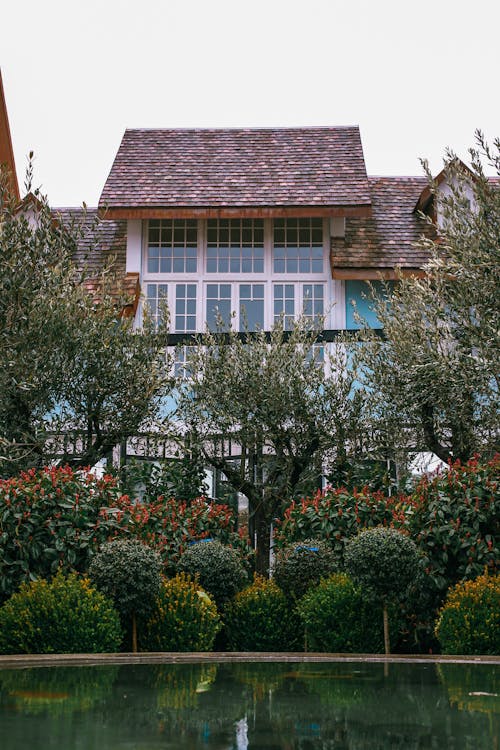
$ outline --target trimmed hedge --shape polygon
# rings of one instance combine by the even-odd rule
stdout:
[[[255,575],[253,584],[237,594],[225,612],[225,626],[230,650],[243,651],[288,651],[302,648],[303,636],[298,617],[283,592],[274,581]]]
[[[445,603],[440,611],[435,630],[436,636],[440,642],[443,653],[461,655],[484,654],[500,655],[500,575],[490,576],[485,573],[474,580],[461,582],[449,590]]]
[[[0,609],[0,653],[8,654],[19,653],[87,653],[116,652],[119,648],[122,638],[119,615],[109,599],[92,587],[88,578],[79,577],[73,573],[66,576],[60,572],[50,582],[44,579],[21,585],[20,591],[12,596]]]
[[[318,586],[309,590],[297,606],[297,611],[305,630],[308,650],[314,651],[340,653],[380,653],[384,651],[383,628],[381,609],[346,573],[336,573],[320,582]],[[390,617],[395,634],[398,626],[397,618]]]
[[[181,557],[177,565],[177,569],[192,576],[197,576],[200,584],[214,599],[218,608],[222,610],[230,599],[248,583],[248,577],[240,553],[231,547],[226,546],[217,541],[200,541],[189,546]]]
[[[153,613],[141,629],[140,638],[140,651],[208,651],[212,649],[216,634],[221,628],[220,620],[215,603],[200,586],[185,573],[181,573],[172,579],[163,582]]]

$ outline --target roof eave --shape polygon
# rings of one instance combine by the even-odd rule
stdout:
[[[317,205],[271,206],[267,205],[245,206],[138,206],[117,206],[109,207],[101,203],[99,207],[99,216],[104,219],[142,219],[228,218],[271,218],[304,217],[371,217],[371,203],[365,203],[350,205]]]

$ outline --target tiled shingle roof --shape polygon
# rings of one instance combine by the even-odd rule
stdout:
[[[433,232],[432,228],[414,212],[415,205],[427,182],[426,177],[370,177],[369,181],[372,200],[372,216],[368,218],[347,218],[345,240],[341,238],[331,238],[331,262],[334,275],[337,269],[352,268],[393,269],[398,266],[415,269],[421,267],[428,258],[425,252],[413,246],[423,234],[430,236]]]
[[[122,315],[128,316],[135,313],[140,296],[139,273],[126,273],[126,236],[127,222],[106,220],[95,223],[98,217],[98,209],[66,208],[53,209],[54,218],[68,226],[73,222],[83,228],[73,260],[79,268],[86,271],[85,287],[97,301],[102,291],[102,281],[100,274],[105,267],[110,268],[112,281],[111,292]]]
[[[175,207],[336,206],[370,206],[370,195],[359,131],[358,127],[317,127],[312,128],[244,129],[143,129],[126,131],[102,193],[99,205],[112,211],[121,207],[171,208]]]
[[[78,267],[87,269],[88,274],[99,273],[113,258],[114,262],[113,267],[117,275],[125,276],[126,258],[126,237],[127,225],[126,221],[99,221],[94,232],[93,227],[98,215],[97,209],[89,208],[85,211],[81,208],[57,208],[53,210],[53,215],[67,225],[73,221],[78,225],[82,225],[83,230],[74,259]]]

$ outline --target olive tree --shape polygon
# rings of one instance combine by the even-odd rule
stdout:
[[[106,268],[97,283],[98,295],[89,293],[85,271],[75,265],[74,258],[81,241],[92,250],[97,240],[97,226],[82,212],[82,219],[67,224],[53,214],[45,197],[35,190],[28,211],[17,205],[10,193],[7,175],[3,172],[0,176],[0,475],[7,476],[27,467],[44,465],[53,453],[65,462],[82,466],[93,464],[155,415],[160,392],[168,387],[164,348],[165,338],[147,318],[140,332],[134,330],[132,319],[121,316],[120,279],[113,279],[112,269]],[[79,433],[76,450],[61,438],[51,443],[50,434],[63,436],[71,431]],[[26,189],[31,190],[31,173],[29,169]]]
[[[482,162],[488,162],[500,176],[500,139],[490,148],[477,132],[478,148],[470,150],[471,169],[466,168],[449,152],[447,156],[445,172],[448,189],[443,192],[428,174],[437,217],[435,239],[422,239],[421,244],[430,256],[422,277],[401,277],[392,292],[385,299],[374,297],[374,308],[384,330],[385,338],[382,342],[366,327],[361,335],[362,343],[356,347],[355,359],[379,426],[378,434],[383,435],[394,451],[429,450],[445,461],[452,459],[467,460],[477,452],[492,453],[498,449],[500,351],[498,345],[500,326],[500,193],[498,182],[486,177]]]
[[[354,449],[357,434],[362,434],[363,411],[353,387],[355,373],[346,369],[343,349],[334,349],[328,375],[319,348],[315,345],[320,334],[322,321],[314,325],[306,318],[301,318],[286,332],[280,320],[268,333],[261,331],[241,335],[234,331],[207,333],[192,347],[187,366],[188,378],[179,384],[178,423],[190,434],[198,435],[200,449],[207,463],[224,473],[232,487],[249,499],[250,539],[256,538],[256,564],[258,572],[267,574],[269,566],[270,530],[273,521],[291,499],[318,487],[326,462],[344,461],[346,454]]]

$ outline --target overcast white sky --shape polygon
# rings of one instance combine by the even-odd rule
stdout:
[[[96,205],[125,127],[219,127],[242,126],[359,125],[369,175],[420,174],[419,156],[428,158],[435,173],[441,168],[444,149],[449,145],[464,159],[478,127],[491,139],[500,135],[500,99],[498,86],[500,67],[500,3],[490,0],[405,0],[175,0],[26,0],[2,5],[0,16],[0,59],[18,173],[22,184],[27,152],[36,152],[36,178],[53,206]]]

